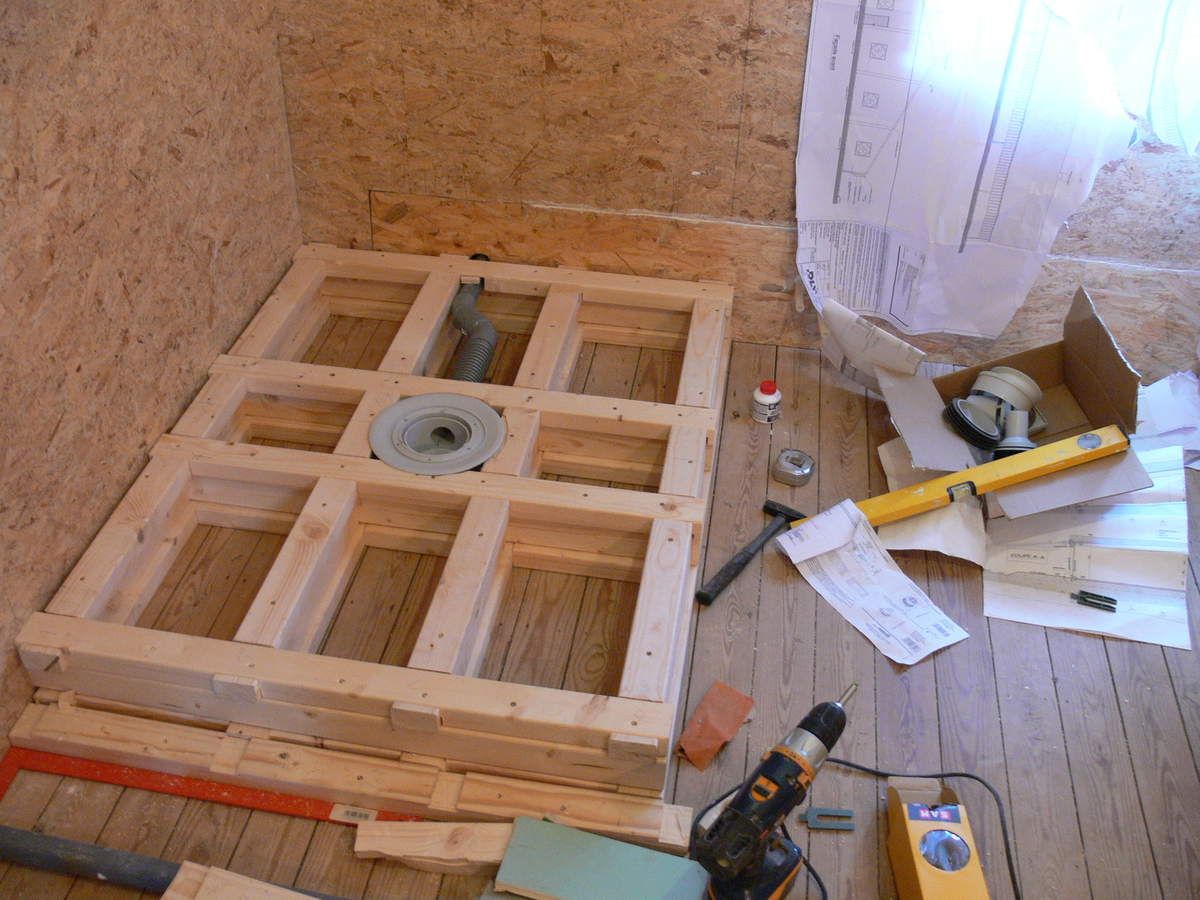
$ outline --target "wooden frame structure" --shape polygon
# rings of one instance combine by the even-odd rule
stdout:
[[[298,251],[293,265],[177,424],[155,445],[149,463],[47,607],[21,629],[17,649],[36,686],[73,692],[71,709],[34,704],[12,735],[13,744],[178,771],[208,768],[217,777],[255,781],[248,759],[284,742],[292,748],[269,782],[300,794],[308,788],[374,808],[447,816],[485,813],[470,792],[523,798],[514,808],[537,814],[600,801],[620,807],[595,817],[598,830],[679,849],[681,813],[660,803],[675,728],[728,350],[730,287],[470,260],[460,256],[426,257],[308,245]],[[636,582],[637,602],[616,697],[490,681],[476,676],[513,566]],[[201,524],[253,529],[286,536],[232,642],[172,633],[135,625],[192,529]],[[406,667],[316,655],[359,558],[365,546],[442,554],[447,560]],[[477,397],[503,413],[506,444],[481,470],[433,478],[400,472],[371,457],[366,435],[374,415],[399,398],[437,391]],[[566,389],[583,341],[682,350],[678,388],[672,404],[573,394]],[[458,340],[447,311],[460,283],[483,278],[486,292],[480,304],[500,325],[529,337],[513,384],[464,384],[442,378]],[[399,323],[377,369],[353,369],[300,362],[303,352],[331,315],[372,317]],[[388,767],[368,789],[329,788],[325,769]],[[639,490],[546,480],[555,475],[622,481]],[[327,453],[249,442],[262,436],[303,441]],[[383,785],[415,778],[421,783],[398,801]]]

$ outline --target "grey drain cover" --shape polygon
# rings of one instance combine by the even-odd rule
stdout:
[[[421,475],[444,475],[470,470],[490,459],[502,446],[506,433],[504,422],[496,411],[478,399],[447,393],[433,393],[406,398],[386,408],[376,416],[369,430],[369,441],[374,454],[381,460],[398,469]]]

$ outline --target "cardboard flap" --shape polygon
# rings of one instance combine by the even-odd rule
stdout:
[[[958,799],[954,790],[937,779],[908,776],[894,776],[887,779],[886,785],[889,791],[894,791],[902,803],[918,803],[930,806],[958,803]]]
[[[913,467],[938,471],[955,471],[975,465],[970,446],[944,421],[943,414],[945,404],[931,379],[923,375],[906,375],[879,368],[877,372],[880,388],[888,407],[889,414],[911,455]]]
[[[994,495],[1007,518],[1016,518],[1101,498],[1143,489],[1152,485],[1152,480],[1134,452],[1123,452],[996,491]]]
[[[1118,424],[1129,433],[1136,429],[1137,398],[1140,375],[1129,363],[1099,316],[1086,290],[1081,286],[1077,291],[1064,324],[1064,381],[1093,425]]]

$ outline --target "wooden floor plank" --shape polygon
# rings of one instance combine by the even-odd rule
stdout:
[[[342,824],[330,822],[319,822],[315,826],[301,865],[293,886],[305,890],[317,890],[345,898],[359,898],[364,895],[376,860],[356,858],[353,853],[355,830]]]
[[[195,571],[194,563],[197,557],[215,537],[213,528],[206,525],[197,525],[191,531],[181,551],[174,561],[135,623],[145,627],[153,627],[182,581]]]
[[[811,792],[813,805],[856,809],[856,829],[852,832],[819,831],[810,835],[810,855],[833,897],[866,897],[879,890],[879,822],[876,812],[880,788],[872,777],[831,768],[822,771]],[[859,685],[850,707],[846,731],[836,749],[837,755],[868,765],[876,765],[875,647],[828,603],[817,602],[816,620],[815,699],[836,699],[852,681]],[[817,460],[818,503],[825,510],[843,500],[863,498],[869,493],[868,433],[865,390],[841,376],[825,362],[820,372],[820,436]]]
[[[641,352],[639,348],[605,344],[600,344],[595,346],[586,382],[581,393],[592,396],[604,396],[628,398],[632,393],[637,376]]]
[[[335,322],[335,317],[331,315],[326,317],[318,331],[309,345],[301,356],[300,361],[307,363],[314,363],[333,329]]]
[[[520,366],[529,342],[529,337],[525,335],[510,334],[505,335],[494,356],[490,369],[488,381],[494,384],[511,385],[519,372]]]
[[[1102,637],[1052,629],[1046,629],[1090,883],[1096,900],[1161,896],[1143,814]]]
[[[422,555],[419,559],[414,575],[379,661],[387,665],[405,666],[411,655],[426,613],[429,607],[445,566],[446,558],[434,555]]]
[[[359,357],[355,365],[356,368],[373,370],[378,369],[399,329],[401,322],[388,320],[373,320],[375,325],[369,338],[363,346]]]
[[[678,389],[683,357],[683,352],[650,348],[642,348],[639,354],[638,365],[631,396],[635,399],[641,399],[659,402],[672,403]]]
[[[312,364],[335,366],[356,367],[360,358],[371,340],[377,323],[375,320],[346,316],[331,316],[332,325],[323,343],[311,360]]]
[[[481,896],[491,880],[485,876],[455,875],[445,875],[442,879],[441,887],[437,895],[438,900],[472,900]]]
[[[175,862],[190,861],[226,869],[241,838],[251,810],[192,799],[188,799],[161,854],[162,858]]]
[[[0,798],[0,824],[15,828],[33,829],[63,779],[59,776],[39,772],[23,771],[17,774],[4,796]],[[0,886],[4,883],[11,867],[7,862],[0,860]]]
[[[1065,900],[1091,897],[1080,828],[1045,628],[993,618],[989,623],[998,692],[1000,718],[1011,799],[1010,822],[1016,846],[1021,881],[1026,896],[1056,897]]]
[[[421,558],[419,554],[368,547],[363,553],[335,615],[320,652],[324,655],[367,661],[379,661],[402,610],[409,602],[409,592]]]
[[[364,894],[366,898],[405,898],[410,897],[433,898],[438,896],[443,878],[440,874],[414,870],[398,863],[380,859],[371,872]]]
[[[102,846],[155,857],[161,856],[166,843],[186,804],[185,798],[153,792],[129,788],[122,790],[110,816],[95,842]],[[75,882],[68,896],[72,900],[117,900],[136,896],[137,892],[131,889],[79,877]]]
[[[257,533],[258,539],[248,560],[217,611],[207,631],[207,636],[223,640],[233,640],[235,635],[283,545],[285,538],[281,535]]]
[[[756,703],[746,731],[748,759],[752,765],[759,755],[791,731],[814,704],[815,627],[817,595],[777,546],[767,546],[762,555],[751,695]],[[772,460],[781,449],[800,448],[816,453],[819,427],[819,391],[810,389],[819,379],[820,358],[816,352],[780,348],[774,374],[784,398],[780,419],[770,428],[770,445],[760,451]],[[804,512],[816,512],[818,483],[815,479],[802,487],[792,487],[768,478],[751,499],[760,503],[768,497]],[[794,837],[807,850],[808,830],[798,827],[791,830]],[[807,880],[802,877],[797,894],[801,896]]]
[[[514,568],[507,590],[498,610],[493,625],[491,638],[480,668],[480,677],[499,681],[509,653],[513,635],[520,616],[524,593],[531,573],[529,569]]]
[[[928,556],[929,594],[934,603],[970,634],[968,638],[934,654],[938,693],[938,714],[942,764],[949,770],[970,772],[988,779],[1012,809],[999,715],[999,706],[987,620],[983,615],[982,578],[978,566],[931,552]],[[953,786],[971,813],[972,829],[981,855],[985,875],[994,900],[1013,896],[1003,853],[1003,842],[992,799],[983,788],[971,782],[959,782]]]
[[[570,377],[568,391],[575,393],[583,393],[583,387],[586,383],[594,357],[597,345],[591,342],[582,342],[580,349]]]
[[[240,529],[209,527],[209,534],[177,580],[168,573],[168,582],[161,588],[138,620],[139,625],[179,633],[204,636],[218,628],[222,637],[231,636],[230,627],[235,631],[282,544],[278,536]]]
[[[1196,572],[1196,557],[1193,556],[1187,587],[1187,597],[1189,617],[1189,629],[1192,649],[1164,648],[1172,686],[1186,733],[1195,769],[1200,773],[1200,584]],[[1200,527],[1189,522],[1189,529]]]
[[[881,654],[875,655],[876,702],[876,740],[878,766],[884,770],[899,772],[933,772],[942,770],[937,704],[936,664],[933,658],[927,658],[912,666],[905,667],[893,663]],[[867,401],[869,485],[871,496],[887,492],[888,488],[877,451],[879,445],[895,436],[885,403],[869,396]],[[928,593],[928,554],[922,551],[901,551],[891,553],[899,568],[920,587]],[[886,794],[881,794],[877,808],[879,859],[887,860]],[[879,865],[879,894],[883,897],[895,896],[895,887],[891,866],[885,862]],[[883,788],[886,782],[879,782],[876,787]]]
[[[703,570],[704,577],[710,577],[740,548],[765,527],[761,508],[768,478],[769,429],[753,422],[748,415],[750,398],[758,378],[775,374],[777,352],[772,345],[734,344],[730,378],[726,393],[720,447],[716,462],[715,487]],[[761,553],[726,591],[697,615],[690,676],[686,689],[686,707],[690,716],[714,680],[721,680],[744,693],[752,692],[759,595],[763,561]],[[705,805],[745,778],[748,759],[763,748],[750,747],[748,731],[743,728],[703,773],[684,763],[678,767],[673,796],[674,802],[697,807]]]
[[[313,820],[256,810],[249,816],[228,866],[234,872],[260,880],[282,885],[290,885],[294,883],[316,824]]]
[[[1183,897],[1200,890],[1200,782],[1194,765],[1186,765],[1192,755],[1177,701],[1171,685],[1162,646],[1115,639],[1104,639],[1132,764],[1159,880],[1165,897]]]
[[[121,793],[120,787],[72,778],[62,778],[39,816],[32,829],[52,836],[87,842],[95,842],[108,820]],[[11,865],[0,879],[0,897],[57,898],[67,897],[74,881],[72,876]]]
[[[568,690],[616,696],[619,688],[638,591],[637,584],[606,579],[589,578],[586,583],[575,628],[570,640],[570,651],[561,687]]]
[[[507,682],[550,687],[562,687],[569,663],[571,640],[578,621],[587,578],[544,571],[530,571],[520,602],[521,608],[499,680]]]

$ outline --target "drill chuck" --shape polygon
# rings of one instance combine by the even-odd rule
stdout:
[[[840,738],[845,728],[847,720],[843,704],[839,701],[827,701],[817,705],[805,716],[793,733],[793,737],[800,733],[806,733],[815,738],[821,745],[820,762],[823,762],[828,753]]]

